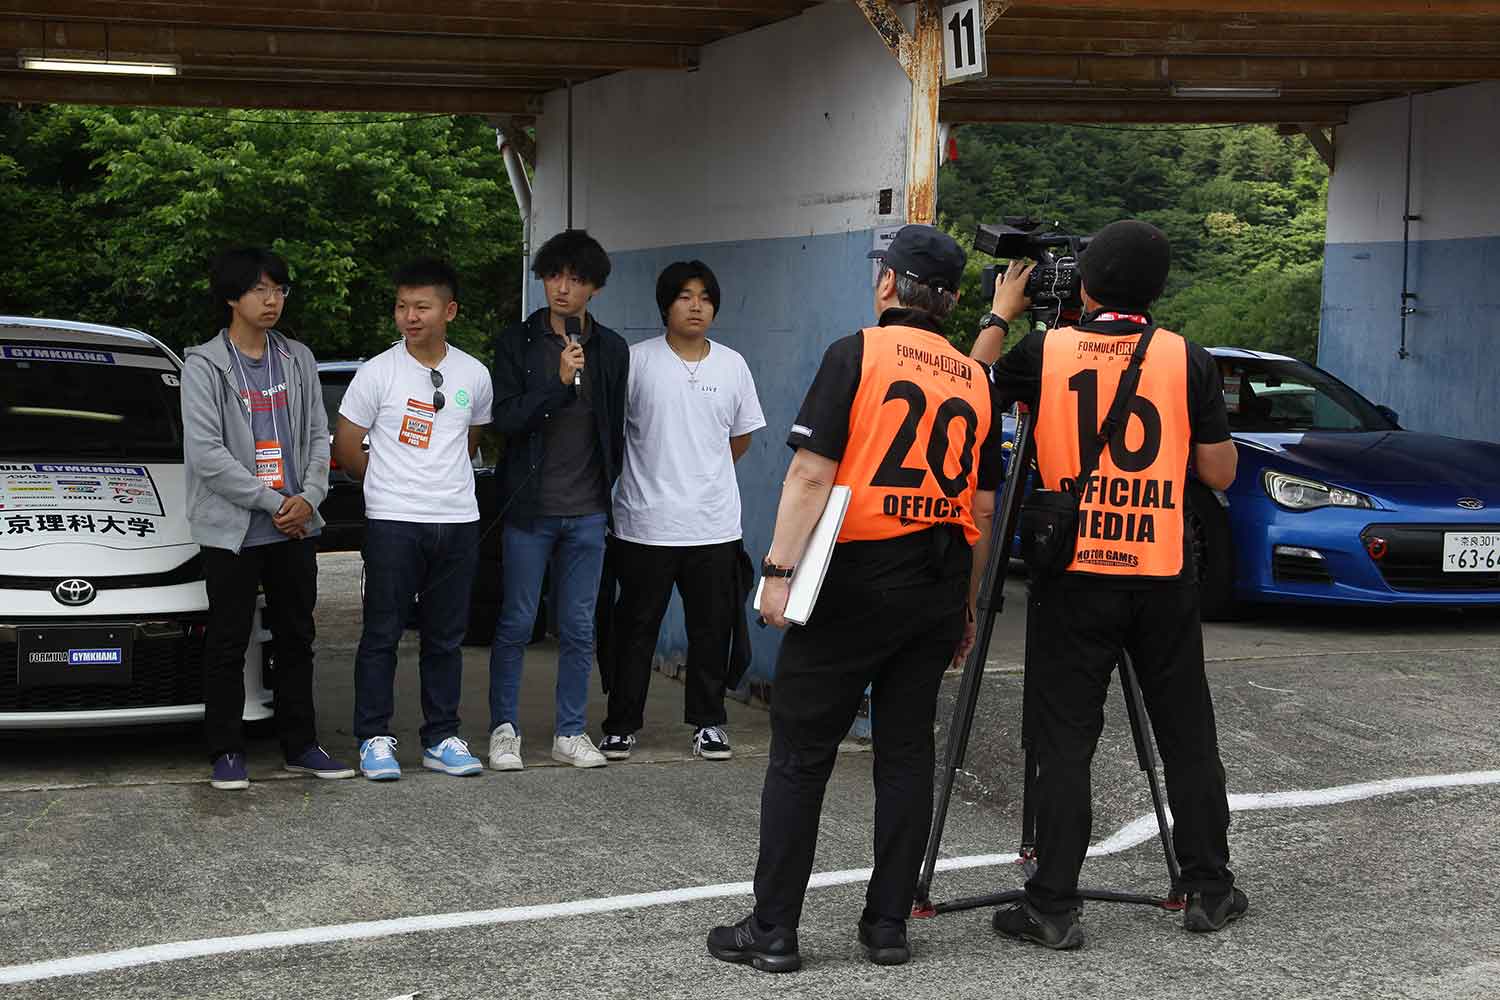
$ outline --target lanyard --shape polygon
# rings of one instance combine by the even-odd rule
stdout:
[[[226,331],[225,338],[229,345],[239,374],[242,388],[241,398],[245,405],[248,417],[251,421],[253,437],[252,390],[241,357],[240,353],[228,336]],[[275,386],[276,364],[271,342],[267,332],[265,354],[267,366],[267,375],[268,385]],[[273,434],[278,442],[283,441],[276,419],[276,409],[274,405],[274,388],[270,410],[273,426]]]
[[[1150,320],[1145,315],[1113,312],[1114,311],[1106,311],[1093,316],[1088,322],[1092,323],[1113,322],[1124,321],[1144,326],[1149,324]]]

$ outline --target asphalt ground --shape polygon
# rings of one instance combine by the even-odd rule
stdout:
[[[804,971],[779,978],[715,962],[702,947],[707,928],[747,912],[768,728],[760,708],[732,704],[733,762],[691,760],[678,684],[656,678],[641,752],[631,762],[589,772],[551,765],[547,755],[554,647],[531,647],[523,705],[528,771],[455,779],[418,768],[414,640],[404,644],[397,727],[406,777],[394,784],[281,777],[274,739],[253,740],[249,792],[215,792],[190,729],[0,738],[0,995],[9,998],[487,998],[582,994],[599,997],[1141,997],[1499,997],[1500,909],[1492,888],[1500,863],[1500,618],[1492,614],[1279,612],[1207,629],[1209,665],[1233,807],[1232,863],[1252,902],[1249,916],[1220,935],[1186,935],[1176,915],[1145,907],[1089,903],[1086,948],[1062,955],[994,938],[984,909],[912,922],[913,963],[893,970],[867,964],[853,936],[870,854],[871,754],[851,743],[839,761],[826,800],[816,868],[829,884],[811,890],[801,932]],[[971,747],[943,841],[944,856],[977,866],[938,874],[933,897],[942,900],[1019,886],[1019,868],[1003,862],[1019,841],[1021,579],[1012,579],[982,688]],[[1106,850],[1084,867],[1086,884],[1159,893],[1167,887],[1159,845],[1150,835],[1150,802],[1116,693],[1094,769],[1096,843]],[[324,743],[333,753],[349,751],[350,667],[358,634],[357,563],[343,556],[323,558],[318,684]],[[463,734],[484,751],[486,652],[467,651]],[[946,740],[956,676],[945,687],[938,743]]]

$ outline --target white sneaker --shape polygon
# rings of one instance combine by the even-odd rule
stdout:
[[[525,769],[521,754],[521,740],[510,723],[505,723],[498,727],[491,733],[489,748],[489,762],[491,769],[498,771],[517,771]]]
[[[586,732],[572,737],[555,736],[551,755],[554,760],[580,768],[590,768],[606,766],[607,760],[594,745]]]

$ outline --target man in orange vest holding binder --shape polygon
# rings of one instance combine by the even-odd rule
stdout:
[[[1210,691],[1205,677],[1197,576],[1183,514],[1189,462],[1199,483],[1220,490],[1233,482],[1237,463],[1217,368],[1206,350],[1152,323],[1148,310],[1164,289],[1170,265],[1170,247],[1163,232],[1143,222],[1122,221],[1101,229],[1080,258],[1084,313],[1078,325],[1030,334],[997,362],[993,376],[1001,406],[1022,399],[1035,407],[1039,484],[1048,491],[1071,490],[1079,497],[1075,545],[1052,573],[1033,570],[1028,603],[1026,653],[1036,785],[1038,868],[1026,885],[1026,899],[996,912],[992,926],[1001,934],[1060,949],[1083,945],[1078,878],[1091,834],[1090,764],[1102,727],[1108,682],[1122,651],[1130,654],[1164,762],[1168,797],[1175,822],[1173,840],[1188,901],[1183,920],[1188,931],[1217,931],[1247,911],[1248,901],[1228,870],[1228,806]],[[989,363],[1000,354],[1003,330],[982,331],[974,356]],[[995,300],[1015,299],[1026,273],[1013,265]],[[1120,383],[1131,367],[1139,367],[1138,387],[1115,405]],[[1111,410],[1122,415],[1115,426],[1105,428]],[[1090,473],[1081,468],[1095,452],[1099,456]]]
[[[763,794],[755,911],[736,924],[714,928],[707,940],[711,955],[766,971],[793,971],[801,966],[796,933],[814,857],[822,800],[840,742],[854,721],[867,686],[870,690],[876,792],[874,868],[857,934],[872,962],[899,965],[910,958],[905,928],[932,813],[935,702],[944,669],[974,641],[972,603],[998,484],[1004,469],[987,370],[949,344],[940,326],[955,305],[966,254],[950,236],[929,226],[908,225],[875,257],[883,262],[874,295],[878,324],[837,341],[827,351],[787,439],[795,453],[784,484],[772,545],[763,566],[762,615],[771,626],[784,627],[789,580],[835,484],[849,487],[851,498],[816,606],[806,625],[789,630],[780,650],[772,699],[772,746]]]

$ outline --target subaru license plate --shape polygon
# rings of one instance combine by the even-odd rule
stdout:
[[[48,628],[18,627],[18,688],[29,688],[49,686],[124,686],[130,684],[132,677],[131,663],[133,626],[123,625],[73,628]]]
[[[1464,572],[1495,573],[1500,572],[1500,532],[1445,532],[1443,538],[1443,560],[1442,567],[1444,572]]]

